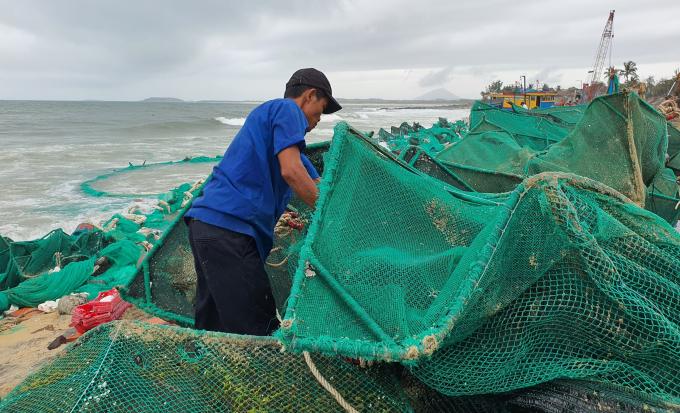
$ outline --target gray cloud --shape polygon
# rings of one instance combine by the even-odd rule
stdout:
[[[553,84],[553,85],[557,84],[562,80],[562,76],[557,67],[547,67],[536,73],[532,76],[528,77],[527,81],[532,83],[539,82],[538,87],[542,86],[544,83]]]
[[[446,83],[450,78],[453,71],[453,67],[449,67],[439,70],[432,71],[420,79],[419,85],[423,87],[427,87],[440,86]]]
[[[635,60],[642,69],[647,64],[678,61],[678,57],[669,54],[669,45],[680,43],[680,25],[659,25],[670,16],[680,14],[680,1],[660,0],[650,3],[628,0],[549,2],[530,0],[519,5],[502,0],[488,0],[473,2],[346,0],[322,2],[265,0],[253,2],[207,0],[192,2],[150,0],[146,1],[119,0],[114,2],[78,0],[68,1],[0,0],[0,98],[74,98],[136,99],[151,95],[172,95],[192,99],[216,98],[233,99],[263,98],[279,95],[283,82],[297,68],[310,65],[332,73],[357,73],[333,88],[342,96],[378,96],[386,91],[404,97],[415,96],[424,88],[443,86],[476,90],[493,75],[518,70],[533,72],[540,81],[562,81],[564,69],[587,68],[591,63],[609,7],[616,7],[614,54],[617,60]],[[397,73],[368,87],[360,82],[363,72]],[[477,79],[480,85],[471,83],[470,77]],[[396,83],[403,90],[393,90]]]

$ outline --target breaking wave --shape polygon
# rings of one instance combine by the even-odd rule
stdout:
[[[226,125],[237,126],[243,126],[245,122],[246,118],[233,118],[217,117],[213,119],[215,120]]]

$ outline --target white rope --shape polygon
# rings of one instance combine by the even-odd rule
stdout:
[[[189,190],[188,192],[192,193],[193,192],[201,186],[204,182],[204,180],[202,179],[200,179],[196,181]]]
[[[121,214],[122,217],[126,219],[134,222],[139,225],[141,225],[146,221],[147,217],[143,215],[135,214]]]
[[[147,241],[142,241],[137,243],[137,245],[139,245],[143,247],[145,251],[146,252],[150,252],[154,245]]]
[[[184,192],[184,196],[183,200],[181,204],[181,207],[185,207],[193,198],[194,197],[193,192],[197,190],[204,182],[204,180],[202,179],[197,180],[188,191]]]
[[[342,396],[320,373],[311,358],[309,352],[305,351],[304,350],[303,355],[306,363],[310,371],[314,377],[318,382],[336,401],[344,410],[350,413],[358,413],[358,411],[349,404]]]
[[[286,256],[281,262],[277,263],[272,263],[267,261],[266,264],[270,266],[270,267],[277,268],[281,267],[287,263],[289,258],[289,256]]]
[[[54,256],[56,263],[56,267],[62,268],[61,267],[61,265],[63,256],[61,252],[57,251],[58,252],[55,252]]]
[[[187,192],[186,192],[184,196],[183,200],[180,206],[183,208],[193,199],[193,195],[191,193]]]
[[[117,225],[119,221],[119,218],[114,218],[104,229],[104,231],[110,231],[116,228]]]
[[[167,211],[168,214],[171,213],[171,208],[169,204],[167,202],[163,200],[159,200],[158,202],[158,206],[162,207],[164,212]]]
[[[161,230],[144,227],[142,227],[136,232],[146,237],[147,238],[152,235],[155,240],[161,239],[160,238],[160,236],[162,232]]]

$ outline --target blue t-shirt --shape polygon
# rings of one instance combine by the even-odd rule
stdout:
[[[276,99],[261,104],[249,114],[243,126],[227,149],[222,160],[214,167],[211,180],[205,185],[202,195],[195,200],[185,217],[191,217],[216,226],[251,236],[255,239],[261,260],[265,260],[273,244],[273,230],[278,219],[284,211],[291,196],[291,190],[281,175],[280,166],[277,156],[282,150],[297,144],[301,152],[305,147],[304,138],[308,124],[304,114],[292,99]],[[313,180],[320,177],[309,160],[301,154],[301,160]]]

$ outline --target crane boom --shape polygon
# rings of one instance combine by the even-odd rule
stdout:
[[[606,56],[611,44],[611,41],[613,37],[613,22],[615,10],[610,10],[609,16],[604,28],[596,54],[594,63],[591,75],[588,82],[591,86],[603,76],[603,70]]]

